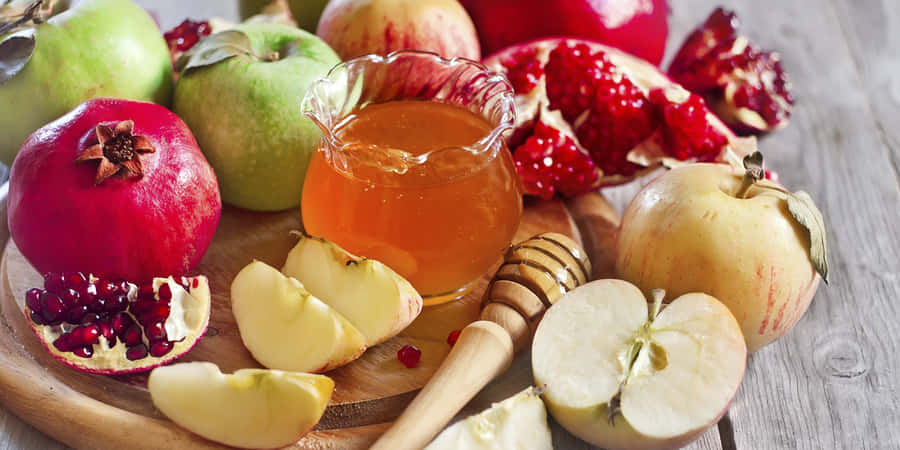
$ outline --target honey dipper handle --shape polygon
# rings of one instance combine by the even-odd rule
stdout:
[[[508,368],[514,356],[513,343],[507,331],[495,322],[479,320],[463,329],[455,345],[435,374],[398,419],[370,449],[375,450],[390,450],[421,449],[433,439],[463,406],[469,402],[482,388]]]

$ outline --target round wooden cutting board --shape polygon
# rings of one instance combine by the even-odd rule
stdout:
[[[22,419],[65,444],[79,448],[105,449],[134,448],[218,448],[222,447],[178,427],[154,409],[146,388],[147,373],[113,377],[82,373],[58,363],[46,352],[28,327],[23,315],[24,293],[28,288],[42,286],[42,278],[27,262],[5,233],[0,238],[7,243],[0,268],[0,402]],[[354,363],[326,373],[336,381],[332,401],[316,429],[294,445],[298,448],[367,448],[402,411],[438,367],[450,349],[445,340],[451,331],[460,329],[477,318],[482,294],[494,271],[489,272],[471,293],[459,301],[425,308],[419,318],[399,336],[370,349]],[[243,346],[230,308],[229,293],[231,281],[236,273],[255,258],[279,268],[297,239],[288,232],[301,228],[299,211],[265,214],[226,208],[211,246],[196,272],[208,275],[212,292],[212,308],[209,331],[195,348],[178,361],[213,361],[226,373],[245,367],[260,367]],[[586,233],[586,248],[595,261],[595,274],[607,267],[603,250],[608,247],[608,234],[615,225],[615,215],[599,194],[590,194],[566,205],[559,201],[528,201],[516,242],[546,231],[561,232],[581,241],[578,224]],[[397,350],[408,343],[423,350],[419,367],[409,370],[396,359]],[[0,198],[3,225],[6,221],[6,197]],[[605,230],[590,229],[596,223],[608,224]],[[603,221],[592,220],[595,215],[603,216]]]

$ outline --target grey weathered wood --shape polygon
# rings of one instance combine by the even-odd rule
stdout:
[[[900,317],[900,238],[895,231],[900,222],[900,128],[896,125],[900,119],[900,2],[893,0],[672,0],[670,56],[683,37],[720,2],[737,11],[742,19],[744,32],[765,48],[779,49],[793,80],[798,106],[790,127],[763,139],[761,146],[772,168],[778,171],[787,187],[810,191],[828,219],[833,285],[821,288],[808,313],[788,336],[751,357],[746,379],[727,417],[690,448],[704,449],[835,448],[900,448],[900,357],[900,330],[895,323]],[[185,17],[201,18],[213,13],[230,20],[237,16],[234,2],[215,1],[142,0],[138,2],[156,11],[164,29],[173,26]],[[64,448],[0,408],[0,448]],[[502,379],[488,386],[462,414],[474,413],[528,385],[527,357],[519,357],[513,365],[518,378]],[[559,449],[591,448],[554,425],[554,442]],[[620,211],[637,189],[635,185],[608,190],[612,202]]]
[[[832,286],[822,287],[806,316],[788,336],[753,356],[740,393],[730,412],[736,448],[900,448],[898,373],[897,296],[900,290],[897,226],[900,221],[897,175],[889,154],[897,155],[897,130],[881,120],[893,121],[897,116],[879,116],[875,111],[896,112],[896,98],[867,85],[889,79],[896,86],[897,48],[882,47],[889,39],[896,43],[898,19],[896,1],[836,2],[823,1],[787,2],[773,0],[736,3],[747,33],[763,46],[779,49],[793,78],[798,105],[792,125],[761,142],[772,167],[779,171],[786,186],[811,192],[828,219],[832,267]],[[709,9],[716,1],[682,1],[678,3],[680,13]]]

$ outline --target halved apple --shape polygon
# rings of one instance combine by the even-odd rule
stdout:
[[[259,363],[268,368],[301,372],[323,372],[345,364],[359,357],[366,349],[366,339],[346,318],[308,292],[300,282],[284,275],[276,269],[260,261],[254,261],[239,272],[232,282],[231,291],[232,311],[235,317],[243,343]]]
[[[149,391],[154,405],[173,422],[205,438],[231,446],[247,448],[274,448],[286,446],[298,440],[318,423],[330,399],[335,383],[326,376],[261,369],[241,369],[229,375],[223,374],[215,364],[207,362],[192,362],[159,367],[151,372],[148,382]]]
[[[547,385],[543,397],[553,417],[565,428],[585,441],[606,448],[652,449],[682,446],[697,438],[724,414],[737,391],[745,371],[747,348],[739,325],[727,307],[709,295],[698,293],[681,295],[660,312],[664,292],[655,290],[651,309],[642,291],[622,280],[597,280],[570,291],[547,311],[535,333],[532,350],[532,360],[535,383]]]
[[[286,275],[298,279],[309,292],[342,314],[365,336],[367,345],[372,346],[389,339],[404,329],[418,316],[422,308],[422,298],[409,282],[383,263],[372,259],[357,257],[332,242],[300,233],[300,240],[290,252],[282,271]]]
[[[443,431],[427,446],[424,450],[513,449],[530,449],[535,450],[552,449],[552,437],[547,422],[546,410],[537,390],[530,387],[480,413],[457,422]]]

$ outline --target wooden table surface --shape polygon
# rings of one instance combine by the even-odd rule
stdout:
[[[827,219],[832,284],[821,287],[808,312],[790,334],[751,357],[742,387],[726,417],[689,448],[704,449],[900,449],[900,232],[900,60],[900,0],[671,0],[669,57],[689,30],[702,21],[719,3],[738,12],[744,34],[765,48],[780,50],[798,101],[789,127],[761,140],[770,167],[779,172],[782,182],[792,189],[804,189],[812,194]],[[166,29],[187,16],[197,18],[215,15],[234,20],[237,5],[219,0],[142,0],[142,4],[155,11]],[[0,449],[59,449],[64,447],[0,408]],[[525,378],[492,384],[468,406],[467,413],[475,412],[530,382]],[[554,425],[554,440],[558,449],[590,448]],[[606,192],[620,212],[638,187],[631,185]],[[518,358],[514,365],[527,368],[527,356]]]

